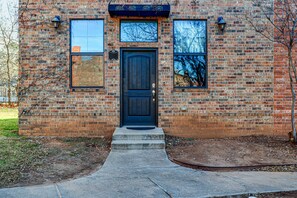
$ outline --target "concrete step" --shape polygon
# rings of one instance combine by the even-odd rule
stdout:
[[[164,140],[113,140],[112,143],[112,149],[115,150],[135,150],[152,149],[163,149],[165,148],[165,144]]]
[[[112,148],[114,150],[131,150],[152,149],[164,149],[165,147],[165,140],[164,142],[165,136],[163,131],[161,128],[157,128],[145,130],[133,129],[128,129],[125,127],[121,127],[123,128],[117,128],[114,133],[113,135]]]
[[[113,135],[113,140],[164,140],[165,137],[164,134],[163,130],[158,128],[151,130],[129,130],[125,128],[124,129],[120,128],[117,128]]]
[[[138,133],[132,133],[128,134],[114,134],[113,136],[113,140],[164,140],[164,134],[154,134],[144,133],[142,134]]]

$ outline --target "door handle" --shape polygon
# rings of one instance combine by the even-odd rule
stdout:
[[[155,101],[156,92],[155,87],[155,83],[152,83],[152,99],[154,103]]]

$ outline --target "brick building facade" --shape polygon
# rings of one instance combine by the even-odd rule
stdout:
[[[20,0],[20,38],[21,64],[20,73],[23,77],[20,87],[24,90],[20,102],[20,134],[42,136],[111,136],[115,128],[125,124],[125,105],[138,101],[132,99],[125,103],[123,79],[125,75],[123,68],[127,63],[124,55],[125,51],[129,61],[129,51],[137,56],[138,52],[154,52],[156,63],[156,96],[154,103],[149,100],[149,104],[155,104],[155,124],[169,134],[187,137],[200,137],[204,138],[249,135],[253,134],[280,135],[286,134],[289,129],[290,92],[282,89],[288,86],[286,68],[281,66],[284,59],[280,48],[254,32],[244,20],[245,11],[254,8],[248,1],[240,0],[217,1],[175,0],[169,1],[171,8],[169,17],[131,17],[119,16],[111,17],[108,11],[109,1],[82,0],[78,1],[61,1],[44,3]],[[157,41],[140,42],[136,41],[126,42],[120,25],[125,22],[154,21],[157,25]],[[94,43],[102,41],[102,48],[92,50],[91,40],[81,45],[89,45],[84,54],[79,48],[75,28],[84,29],[83,25],[74,26],[76,21],[103,21],[103,33],[98,33],[98,38]],[[205,49],[195,47],[186,52],[178,51],[178,39],[182,42],[193,34],[188,31],[181,30],[182,35],[177,35],[179,21],[194,21],[187,23],[201,29],[200,38],[193,37],[198,44],[205,45]],[[140,113],[134,110],[143,111],[143,115],[151,110],[143,109],[146,100],[143,100],[126,114]],[[225,31],[220,32],[216,23],[219,16],[223,16],[227,23]],[[54,16],[60,16],[62,21],[58,29],[54,28],[51,21]],[[191,63],[183,65],[179,62],[195,60],[196,73],[188,68]],[[119,60],[110,60],[109,53],[112,49],[119,53]],[[81,57],[89,60],[88,64],[77,66],[76,62],[81,63]],[[148,4],[156,1],[136,1]],[[89,37],[93,38],[92,33],[88,33]],[[132,83],[134,77],[129,77]],[[90,56],[97,57],[90,60]],[[97,64],[98,68],[91,66]],[[184,23],[184,28],[189,27]],[[204,27],[205,33],[201,33]],[[130,71],[128,76],[134,72]]]

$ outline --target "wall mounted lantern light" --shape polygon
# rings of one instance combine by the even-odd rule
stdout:
[[[218,17],[217,25],[218,25],[219,30],[223,32],[226,26],[226,21],[222,18],[224,17],[219,16],[221,17]]]
[[[60,26],[61,20],[60,16],[55,16],[52,20],[52,22],[54,26],[56,29]]]

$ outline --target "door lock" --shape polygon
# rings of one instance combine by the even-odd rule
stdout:
[[[155,83],[152,83],[152,99],[154,103],[156,99],[155,98],[156,94],[155,87],[156,87]]]

